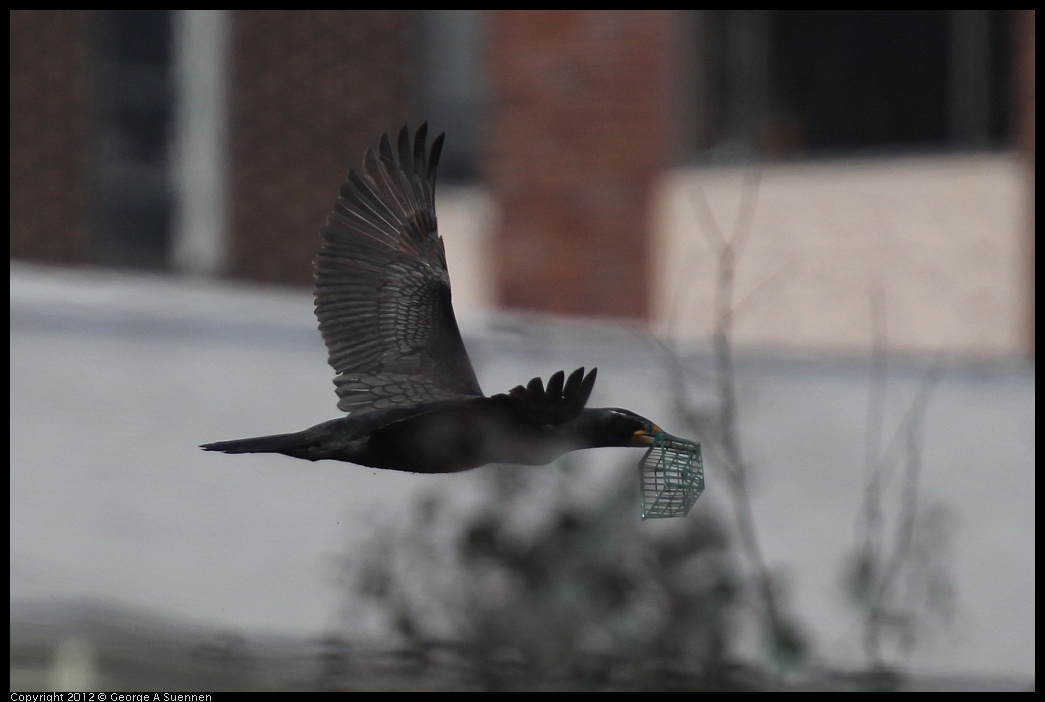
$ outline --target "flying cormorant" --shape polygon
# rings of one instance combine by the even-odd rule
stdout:
[[[201,448],[228,453],[276,453],[309,460],[333,459],[379,468],[425,473],[457,472],[490,463],[545,464],[570,451],[599,447],[649,447],[661,429],[650,420],[623,408],[585,408],[596,378],[596,370],[553,373],[546,386],[538,377],[505,393],[484,396],[466,352],[454,314],[443,240],[438,233],[434,197],[436,171],[444,136],[440,134],[426,151],[427,123],[419,128],[412,143],[404,125],[394,151],[387,134],[381,139],[378,154],[368,148],[360,173],[352,169],[321,232],[323,243],[314,261],[316,314],[333,370],[339,409],[349,414],[298,432],[210,443]]]

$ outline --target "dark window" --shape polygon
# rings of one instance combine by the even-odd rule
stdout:
[[[451,181],[468,181],[476,178],[479,130],[485,92],[482,53],[484,34],[483,13],[478,10],[436,10],[422,11],[421,92],[422,110],[434,133],[445,132],[449,135],[441,156],[439,178]]]
[[[1001,148],[1011,141],[1010,61],[1012,16],[1008,11],[964,10],[938,11],[768,11],[701,11],[694,22],[699,84],[708,86],[707,99],[695,98],[696,146],[707,155],[779,157],[882,152]]]
[[[170,186],[169,161],[172,115],[172,11],[122,11],[112,10],[95,12],[94,33],[97,71],[95,108],[99,136],[95,196],[95,255],[104,264],[145,268],[163,268],[168,265],[171,242],[172,191]]]

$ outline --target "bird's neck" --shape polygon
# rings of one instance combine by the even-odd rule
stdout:
[[[595,448],[617,446],[618,442],[614,439],[609,437],[604,430],[605,414],[602,408],[584,408],[572,423],[571,440],[575,442],[578,448]]]

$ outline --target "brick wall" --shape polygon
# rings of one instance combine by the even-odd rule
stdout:
[[[499,299],[504,306],[556,313],[646,318],[650,311],[651,189],[666,160],[669,130],[669,82],[671,34],[675,18],[670,11],[496,11],[489,18],[491,101],[488,178],[500,215],[495,247]]]
[[[11,257],[55,263],[77,263],[86,261],[89,253],[89,83],[88,12],[81,10],[51,11],[11,10],[10,15],[10,95]]]
[[[1033,292],[1036,273],[1035,262],[1035,201],[1034,192],[1035,168],[1035,10],[1022,10],[1017,12],[1013,29],[1015,36],[1015,74],[1014,78],[1016,109],[1016,143],[1025,154],[1029,170],[1029,182],[1026,210],[1026,244],[1027,278],[1031,290],[1025,312],[1025,321],[1028,355],[1033,358],[1036,348],[1036,306]]]
[[[408,11],[366,10],[362,11],[234,11],[231,20],[229,162],[230,275],[289,284],[311,284],[311,261],[319,244],[319,230],[350,167],[358,167],[366,147],[375,145],[383,132],[398,129],[416,107],[417,14]]]

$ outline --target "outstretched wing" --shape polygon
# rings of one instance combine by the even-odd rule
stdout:
[[[335,376],[339,409],[354,413],[426,402],[483,396],[460,335],[453,309],[443,241],[438,234],[434,198],[436,170],[444,135],[435,138],[429,155],[426,148],[427,123],[418,129],[412,146],[406,126],[400,132],[395,153],[386,134],[381,141],[378,155],[368,148],[360,173],[352,169],[321,232],[323,244],[314,261],[316,313]]]
[[[532,378],[526,386],[518,385],[506,394],[499,395],[492,399],[507,403],[516,419],[523,423],[538,426],[563,424],[575,418],[585,406],[593,389],[597,372],[594,367],[586,376],[583,368],[578,368],[564,381],[564,371],[558,371],[551,376],[546,388],[539,377]]]

